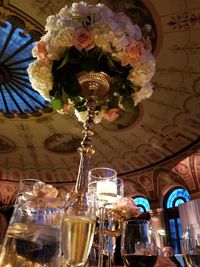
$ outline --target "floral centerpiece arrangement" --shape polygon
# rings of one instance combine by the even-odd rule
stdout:
[[[77,74],[83,71],[90,72],[103,72],[107,74],[111,77],[112,82],[110,90],[107,96],[102,99],[98,99],[95,114],[97,123],[103,118],[112,121],[118,117],[120,110],[130,112],[142,100],[151,96],[153,91],[152,88],[151,80],[155,72],[155,60],[151,51],[151,42],[148,36],[151,26],[145,24],[143,30],[122,12],[113,12],[103,4],[91,5],[84,2],[73,3],[71,7],[64,6],[58,14],[47,17],[46,34],[35,45],[33,49],[33,56],[37,58],[29,66],[28,71],[32,87],[37,91],[45,98],[51,100],[51,104],[54,109],[63,112],[68,112],[71,108],[79,118],[84,116],[86,109],[86,98],[81,93],[80,85],[78,81]]]

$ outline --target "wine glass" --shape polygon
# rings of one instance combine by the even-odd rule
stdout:
[[[199,267],[200,265],[200,225],[190,224],[186,229],[183,236],[183,255],[185,260],[188,267]]]
[[[95,200],[94,196],[86,193],[79,193],[74,192],[66,194],[66,201],[65,214],[62,223],[62,246],[64,261],[67,266],[84,266],[86,262],[89,255],[93,240],[95,230],[96,222],[96,211]]]
[[[133,220],[125,221],[123,227],[121,242],[121,253],[124,263],[126,267],[151,267],[155,266],[157,259],[158,254],[158,250],[156,244],[155,238],[150,222],[146,220],[140,220],[135,219]]]
[[[59,267],[61,258],[61,219],[64,209],[64,202],[56,198],[47,197],[47,198],[38,197],[34,195],[34,186],[40,182],[39,180],[31,179],[22,179],[20,182],[14,209],[2,246],[0,257],[0,266],[5,266],[16,267],[21,266],[54,267]]]
[[[117,175],[116,171],[110,168],[101,167],[99,168],[95,168],[89,171],[89,175],[88,192],[95,195],[97,199],[98,210],[99,224],[99,245],[98,262],[98,266],[101,267],[103,266],[103,261],[104,239],[104,233],[103,235],[104,230],[105,208],[105,206],[112,205],[113,202],[115,202],[117,195]]]

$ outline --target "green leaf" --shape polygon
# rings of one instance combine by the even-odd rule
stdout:
[[[134,104],[134,102],[132,96],[122,96],[120,102],[120,103],[123,107],[126,112],[131,112],[135,109]]]
[[[51,107],[52,105],[53,110],[59,110],[63,108],[64,106],[64,104],[62,100],[57,98],[53,98],[51,102]]]
[[[69,59],[69,55],[70,49],[67,49],[63,58],[63,59],[60,64],[57,68],[57,70],[61,68],[66,65]]]
[[[62,93],[62,101],[65,103],[67,103],[69,98],[68,95],[64,90],[63,88]]]

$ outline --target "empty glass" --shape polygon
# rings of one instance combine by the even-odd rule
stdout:
[[[155,266],[157,259],[158,254],[158,250],[156,244],[155,238],[150,222],[146,220],[140,220],[134,219],[136,220],[131,220],[124,222],[122,235],[121,242],[121,252],[124,263],[126,267],[151,267]]]
[[[30,179],[26,179],[20,181],[17,197],[13,214],[11,218],[10,223],[3,242],[0,257],[0,266],[3,267],[43,267],[47,266],[50,267],[60,267],[61,251],[61,221],[64,209],[64,202],[56,198],[38,196],[34,195],[34,185],[38,184],[39,180]],[[47,186],[48,191],[52,186]]]

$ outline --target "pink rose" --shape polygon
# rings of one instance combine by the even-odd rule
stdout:
[[[45,63],[48,59],[47,60],[47,55],[48,53],[46,47],[46,43],[43,41],[41,41],[37,43],[36,46],[36,54],[37,58]]]
[[[138,41],[134,41],[128,46],[127,50],[127,54],[130,59],[130,61],[138,61],[138,59],[140,59],[143,54],[144,46],[142,42]]]
[[[101,112],[102,118],[103,118],[111,122],[118,118],[119,116],[119,109],[115,108],[111,108],[113,109],[105,110],[101,110]]]
[[[93,32],[88,28],[80,28],[76,30],[74,34],[74,44],[76,48],[80,51],[83,49],[85,49],[87,51],[95,47],[94,38]]]
[[[152,50],[152,46],[151,41],[149,37],[145,38],[147,39],[143,39],[143,45],[145,50],[147,50],[151,51]]]

